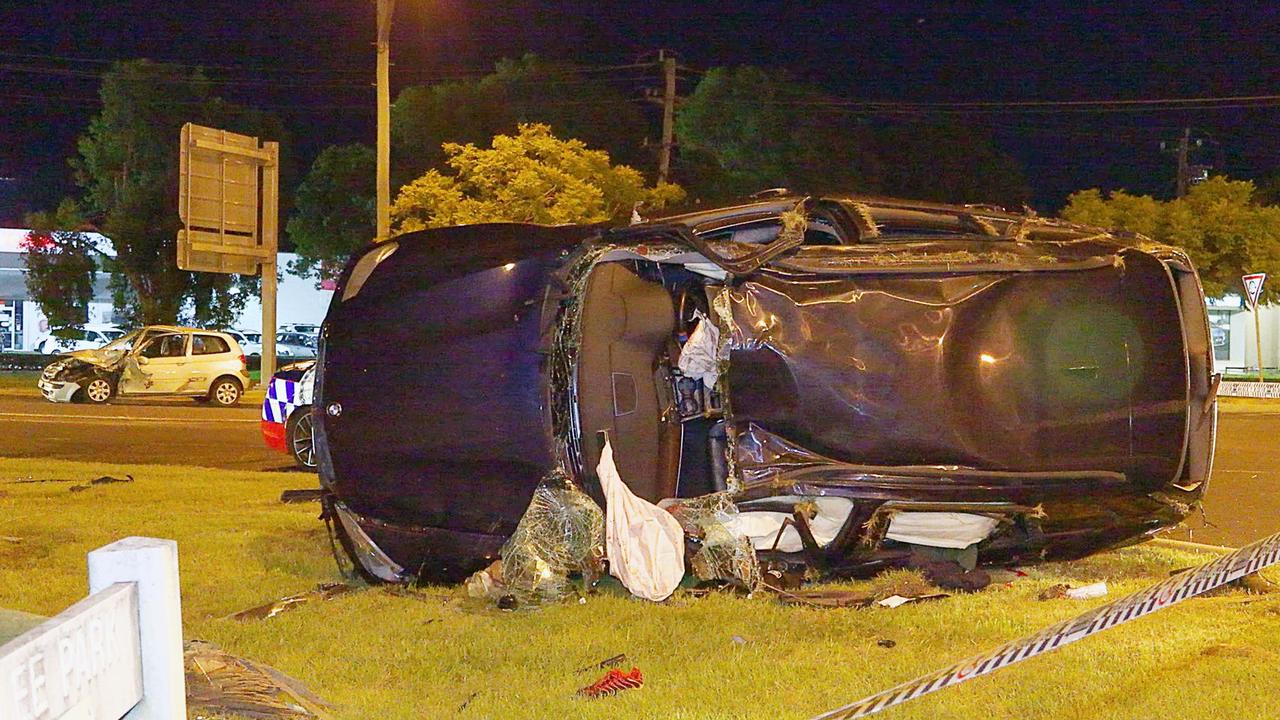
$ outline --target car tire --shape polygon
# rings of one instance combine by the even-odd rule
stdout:
[[[286,423],[285,434],[286,445],[296,465],[302,470],[315,471],[317,467],[314,450],[313,423],[310,406],[301,406],[291,414]]]
[[[105,404],[115,395],[116,389],[114,383],[108,378],[100,376],[94,376],[89,379],[77,394],[81,396],[83,400],[91,404]]]
[[[234,406],[239,402],[242,392],[241,384],[235,379],[228,377],[221,377],[214,382],[209,391],[208,398],[212,403],[224,407]]]

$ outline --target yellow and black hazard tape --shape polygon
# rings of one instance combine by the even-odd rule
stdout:
[[[964,660],[945,669],[907,682],[885,691],[815,717],[814,720],[849,720],[873,714],[890,707],[985,674],[1076,641],[1098,632],[1164,608],[1255,572],[1280,561],[1280,532],[1233,552],[1203,566],[1185,571],[1154,586],[1055,625],[1035,635],[1008,643],[993,651]]]

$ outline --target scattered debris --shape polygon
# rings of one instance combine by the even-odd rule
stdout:
[[[498,598],[497,606],[500,610],[509,611],[515,610],[518,606],[518,600],[514,595],[506,594]]]
[[[737,635],[733,635],[731,638],[731,642],[736,645],[746,645],[749,641],[741,636]]]
[[[318,487],[313,489],[303,489],[287,490],[283,491],[280,498],[280,502],[288,504],[296,503],[315,502],[320,501],[323,495],[324,491]]]
[[[883,597],[865,590],[803,590],[795,592],[779,592],[782,602],[793,605],[803,605],[813,607],[832,608],[869,607],[876,605],[889,608],[895,608],[906,604],[951,597],[945,593],[924,593],[916,595],[906,596],[895,594]]]
[[[276,616],[299,605],[315,600],[327,600],[353,591],[355,588],[345,583],[332,582],[318,585],[315,589],[282,598],[275,601],[258,606],[232,614],[230,618],[238,621],[257,620],[265,620]]]
[[[1108,588],[1106,582],[1099,582],[1088,585],[1067,590],[1065,596],[1072,599],[1089,599],[1107,596]]]
[[[1039,600],[1070,599],[1082,600],[1103,597],[1108,593],[1107,583],[1100,582],[1075,588],[1061,583],[1052,585],[1037,595]]]
[[[581,673],[589,671],[609,668],[618,666],[625,662],[627,658],[626,654],[622,653],[604,659],[598,662],[579,669],[575,673]]]
[[[466,709],[470,704],[478,695],[480,691],[475,691],[470,694],[459,706],[457,712],[460,713]]]
[[[643,675],[638,667],[634,667],[627,673],[615,668],[608,670],[604,676],[596,682],[579,690],[577,695],[589,698],[598,698],[613,695],[623,690],[641,688],[644,683]]]
[[[897,642],[891,639],[883,638],[877,641],[877,646],[884,648],[892,648],[896,647]]]
[[[923,554],[913,553],[908,562],[908,567],[920,570],[929,583],[941,588],[970,592],[980,590],[988,586],[991,582],[990,576],[985,570],[974,568],[966,569],[959,561],[935,559]]]
[[[22,542],[22,538],[14,536],[0,536],[0,541],[6,542],[14,544],[19,544]]]
[[[950,595],[943,593],[934,593],[930,594],[910,597],[906,597],[899,595],[894,595],[877,601],[876,604],[880,606],[892,609],[908,604],[931,600],[935,600],[950,597]]]
[[[333,708],[309,691],[302,683],[272,668],[229,654],[209,642],[194,640],[185,644],[184,655],[188,711],[193,717],[208,716],[238,716],[266,719],[296,720],[327,717],[327,712]]]
[[[91,486],[121,483],[130,483],[135,480],[132,475],[127,475],[123,478],[119,478],[111,476],[104,475],[89,481],[87,484],[70,486],[69,492],[79,492],[90,489]]]
[[[1067,597],[1067,593],[1070,589],[1069,585],[1058,583],[1047,588],[1038,594],[1037,598],[1042,601],[1060,599]]]
[[[471,575],[465,582],[464,586],[468,595],[475,598],[489,598],[496,597],[503,593],[497,592],[502,585],[502,560],[495,560],[490,566]]]

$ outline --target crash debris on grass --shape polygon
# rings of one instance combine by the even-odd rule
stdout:
[[[206,641],[193,640],[185,644],[184,652],[188,713],[194,717],[244,717],[268,720],[302,720],[327,717],[332,708],[298,681],[271,667],[235,656]]]
[[[627,689],[636,689],[642,687],[644,683],[644,676],[638,667],[632,667],[630,671],[626,672],[616,668],[610,669],[597,681],[579,690],[577,695],[592,699],[610,696]]]
[[[312,590],[292,595],[258,606],[234,613],[228,617],[237,621],[258,620],[263,620],[271,618],[309,602],[329,599],[352,592],[355,588],[345,583],[331,582],[319,584]]]
[[[119,478],[111,476],[104,475],[89,481],[87,484],[75,485],[68,488],[70,492],[79,492],[87,490],[94,486],[122,483],[130,483],[134,481],[133,475],[127,475],[123,478]]]

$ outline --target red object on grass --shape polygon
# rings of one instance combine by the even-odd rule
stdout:
[[[626,689],[642,688],[644,681],[643,674],[637,667],[633,667],[629,672],[624,672],[618,669],[609,669],[599,681],[579,690],[578,695],[590,698],[597,698],[612,695]]]

